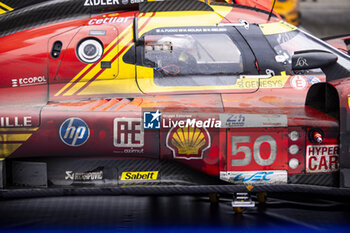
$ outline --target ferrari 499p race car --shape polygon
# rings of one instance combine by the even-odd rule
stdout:
[[[0,115],[1,197],[13,196],[99,193],[120,194],[125,193],[136,194],[303,192],[350,195],[350,117],[349,113],[350,73],[350,57],[319,39],[281,20],[279,16],[274,15],[268,20],[269,12],[243,5],[218,3],[207,4],[200,1],[84,0],[48,0],[17,8],[0,16]],[[250,204],[241,196],[241,203]]]

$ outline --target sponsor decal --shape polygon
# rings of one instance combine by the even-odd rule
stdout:
[[[301,90],[305,89],[307,85],[307,81],[305,77],[303,76],[298,75],[296,76],[291,77],[290,81],[290,85],[295,89],[297,90]]]
[[[1,116],[0,119],[0,127],[31,127],[32,125],[32,118],[31,116],[17,117],[5,117]]]
[[[220,120],[222,124],[222,128],[245,128],[266,127],[287,127],[288,125],[288,120],[287,115],[269,114],[220,114]]]
[[[103,173],[102,171],[94,172],[85,172],[77,173],[79,172],[74,173],[73,171],[66,171],[65,174],[66,172],[65,180],[83,181],[89,181],[98,180],[102,180],[103,178]]]
[[[203,153],[211,147],[211,140],[210,135],[206,128],[190,127],[183,127],[185,128],[178,127],[174,127],[168,132],[166,140],[166,145],[172,152],[174,158],[181,159],[188,159],[186,160],[195,159],[203,159]]]
[[[116,5],[120,5],[120,2],[125,5],[131,3],[129,4],[133,4],[145,2],[145,0],[85,0],[84,5],[85,6],[107,6]]]
[[[195,118],[191,115],[173,114],[163,115],[158,109],[156,112],[145,111],[143,119],[144,123],[144,129],[153,129],[168,128],[172,128],[176,127],[185,128],[193,127],[200,128],[221,128],[221,121],[217,120],[214,118],[208,118],[205,120]]]
[[[156,29],[156,33],[199,33],[204,32],[202,33],[215,32],[225,32],[228,30],[225,28],[218,27],[208,28],[198,28],[192,27],[194,28],[166,28]]]
[[[116,151],[116,153],[123,153],[136,154],[140,154],[144,153],[144,149],[125,149],[121,152]]]
[[[61,139],[66,145],[71,146],[80,146],[84,144],[88,139],[90,135],[90,131],[88,126],[82,119],[73,117],[68,119],[63,122],[59,130],[59,134]]]
[[[144,121],[143,125],[144,129],[160,129],[161,119],[161,111],[160,113],[158,109],[156,112],[146,111],[143,114],[143,121]]]
[[[262,79],[258,80],[250,80],[252,81],[246,80],[237,80],[236,86],[237,84],[238,88],[247,89],[266,88],[283,88],[284,84],[285,83],[281,80],[265,80]]]
[[[322,81],[320,79],[314,76],[306,76],[307,81],[311,84],[313,84],[320,83]]]
[[[114,121],[114,139],[113,139],[115,148],[116,147],[126,147],[130,148],[135,147],[143,147],[144,145],[144,131],[141,125],[142,123],[140,119],[138,118],[115,118]],[[138,153],[143,153],[143,150],[141,151],[138,150]],[[133,153],[131,152],[125,151],[127,152],[125,153]]]
[[[46,78],[43,76],[37,76],[39,77],[22,78],[16,79],[12,79],[12,87],[21,87],[26,86],[39,85],[46,84],[47,82]]]
[[[120,5],[119,0],[85,0],[84,6],[101,6],[108,5],[106,6],[113,5]]]
[[[165,128],[170,128],[174,127],[187,128],[191,127],[194,128],[194,127],[199,128],[221,128],[221,121],[217,120],[214,118],[210,118],[206,120],[200,120],[195,118],[183,120],[173,120],[170,118],[167,119],[163,118],[162,127]]]
[[[153,180],[157,180],[158,176],[158,171],[147,171],[145,172],[123,172],[120,180],[125,181],[136,181]]]
[[[302,57],[299,57],[295,65],[297,67],[308,67],[309,66],[307,62],[307,59]]]
[[[106,18],[98,19],[92,19],[87,23],[90,25],[99,25],[103,24],[120,23],[124,23],[129,22],[127,21],[133,17],[104,17]]]
[[[306,159],[307,161],[306,170],[309,174],[310,173],[331,172],[340,170],[339,169],[339,145],[309,145],[306,152],[307,154]]]
[[[231,183],[240,184],[283,184],[287,183],[287,171],[285,170],[271,170],[269,171],[244,171],[224,172],[220,172],[220,179]]]

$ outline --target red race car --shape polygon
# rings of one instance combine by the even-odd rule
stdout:
[[[317,38],[281,20],[279,16],[273,15],[268,21],[269,11],[242,5],[193,1],[91,0],[52,0],[19,7],[0,16],[0,123],[1,197],[38,195],[79,194],[89,193],[120,194],[239,193],[233,207],[253,206],[248,194],[268,192],[307,192],[350,195],[350,159],[349,155],[350,123],[349,111],[350,57]]]

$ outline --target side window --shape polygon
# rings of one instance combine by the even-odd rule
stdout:
[[[144,65],[155,69],[154,79],[155,85],[164,86],[199,86],[234,85],[239,75],[243,73],[243,62],[242,53],[234,41],[226,33],[212,33],[204,34],[180,34],[148,35],[144,37],[145,44],[144,49]]]

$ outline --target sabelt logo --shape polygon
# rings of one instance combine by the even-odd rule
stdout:
[[[135,181],[152,180],[157,180],[158,176],[158,171],[148,171],[146,172],[123,172],[121,178],[122,181]]]

